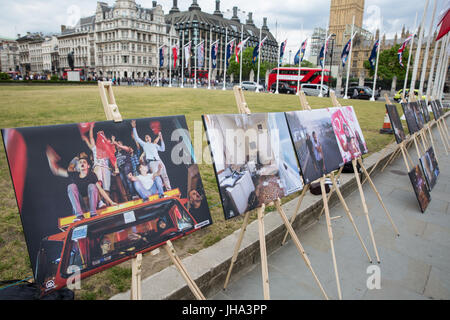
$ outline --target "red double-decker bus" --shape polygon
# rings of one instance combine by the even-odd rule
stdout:
[[[293,89],[297,90],[298,81],[299,77],[299,68],[291,67],[281,67],[279,73],[279,82],[288,84]],[[322,75],[322,68],[301,68],[300,77],[300,85],[304,83],[320,84]],[[276,83],[277,79],[278,72],[278,68],[274,68],[269,75],[268,84],[268,90],[270,91],[272,84]],[[324,69],[323,77],[325,85],[328,81],[330,76],[330,69]]]

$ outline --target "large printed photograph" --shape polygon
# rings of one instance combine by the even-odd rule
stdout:
[[[422,109],[422,111],[424,118],[425,123],[426,123],[430,122],[431,118],[430,117],[428,106],[426,101],[425,100],[421,100],[420,103],[420,105]]]
[[[360,126],[355,113],[353,107],[349,106],[349,107],[332,108],[328,109],[330,113],[334,131],[336,136],[343,161],[347,163],[362,156],[363,155],[368,153],[368,149]]]
[[[428,206],[431,201],[431,198],[425,178],[419,164],[409,172],[409,176],[415,192],[417,200],[418,200],[421,211],[423,213],[425,212]]]
[[[394,105],[386,105],[386,107],[390,121],[392,127],[394,132],[395,137],[397,144],[401,143],[406,139],[406,135],[396,106]]]
[[[192,145],[184,116],[127,120],[121,123],[103,122],[29,128],[3,129],[2,133],[26,241],[35,278],[43,293],[64,287],[69,277],[78,270],[83,278],[127,260],[136,254],[149,251],[165,243],[210,225],[212,221],[199,171],[192,154]]]
[[[283,113],[267,113],[269,114],[204,115],[203,119],[212,155],[217,180],[225,216],[225,219],[229,219],[287,196],[303,188],[300,172],[285,117]]]
[[[345,164],[335,135],[330,112],[326,109],[318,109],[310,111],[299,111],[287,112],[286,116],[289,126],[289,128],[301,169],[305,185],[321,178],[325,175],[330,173]]]
[[[426,179],[429,191],[431,191],[434,187],[435,186],[440,172],[436,157],[435,156],[434,151],[432,147],[430,147],[424,155],[420,158],[420,162]]]
[[[406,120],[410,135],[411,134],[412,135],[417,132],[419,131],[419,127],[417,123],[416,117],[416,113],[412,103],[401,103]]]

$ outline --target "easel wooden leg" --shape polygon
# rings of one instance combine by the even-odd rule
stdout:
[[[385,164],[380,171],[380,172],[384,172],[385,168],[392,163],[395,159],[399,152],[398,145],[397,146],[395,150],[392,154],[391,156]]]
[[[444,136],[443,131],[442,133],[440,125],[438,121],[435,122],[441,139],[443,146],[444,144],[444,148],[445,150],[447,156],[448,154],[448,152],[447,143]]]
[[[261,208],[258,209],[258,214],[259,236],[260,247],[261,263],[261,267],[263,284],[264,300],[270,300],[270,293],[269,280],[268,269],[267,254],[265,237],[264,218],[264,214],[265,208],[264,203]]]
[[[181,259],[178,257],[172,244],[171,241],[168,241],[165,246],[164,246],[169,256],[176,267],[179,271],[182,276],[185,280],[197,300],[206,300],[206,299],[198,287],[193,279],[192,279],[182,263]]]
[[[310,188],[310,184],[309,184],[305,186],[299,198],[297,206],[292,217],[291,216],[290,224],[292,225],[296,218],[300,209],[301,205],[302,202],[307,192]],[[283,245],[286,243],[288,235],[289,235],[289,231],[287,230],[284,237],[281,245]]]
[[[378,160],[375,165],[374,165],[369,173],[371,175],[378,166],[381,161],[384,157],[387,152],[387,149],[389,148],[385,148],[382,155]],[[395,138],[388,144],[390,145],[395,142]],[[366,178],[362,183],[364,185],[365,181],[366,183]]]
[[[363,207],[363,209],[367,222],[372,242],[375,252],[378,264],[379,262],[380,264],[380,260],[375,240],[369,216],[368,209],[366,203],[364,194],[360,180],[360,179],[359,175],[357,171],[356,160],[352,160],[352,163],[354,168],[356,181],[357,181],[359,191]]]
[[[132,281],[130,293],[131,295],[131,300],[142,300],[141,279],[142,271],[142,254],[138,254],[136,257],[131,260],[132,268]]]
[[[358,162],[359,162],[361,167],[369,182],[369,183],[377,196],[377,197],[383,208],[397,236],[400,236],[398,229],[395,224],[392,218],[383,201],[381,196],[372,180],[368,174],[368,173],[363,164],[361,158],[358,158]]]
[[[368,258],[370,263],[372,263],[372,260],[368,251],[359,232],[352,215],[340,191],[339,186],[338,188],[333,172],[331,175],[331,179],[334,187],[342,205],[343,205],[345,211],[357,235],[358,239],[359,239],[364,250]]]
[[[342,296],[339,277],[338,272],[335,253],[334,246],[333,234],[332,229],[331,222],[326,194],[325,183],[325,177],[322,177],[320,180],[322,195],[325,211],[326,221],[327,225],[327,229],[330,242],[331,249],[334,268],[335,272],[335,276],[337,285],[338,295],[339,299],[342,300]]]
[[[224,291],[227,287],[229,282],[233,267],[237,259],[238,253],[239,255],[239,250],[241,246],[246,229],[247,228],[250,215],[250,211],[245,214],[245,215],[239,236],[238,241],[236,244],[234,252],[228,272],[225,282],[224,287]]]
[[[431,144],[435,153],[436,160],[439,161],[437,154],[437,151],[435,147],[433,136],[431,130],[431,126],[428,126],[427,130],[429,134],[429,139],[430,137]]]
[[[414,143],[418,158],[419,160],[421,156],[421,155],[418,145],[416,138],[416,135],[414,135],[413,138]]]
[[[406,149],[405,147],[404,149],[404,142],[402,142],[402,144],[400,146],[401,151],[403,156],[404,162],[406,166],[408,174],[410,172],[410,168],[406,154],[409,158],[409,155]],[[410,160],[411,162],[411,159]]]
[[[307,266],[310,270],[316,282],[325,298],[326,299],[328,300],[328,297],[325,292],[318,278],[313,269],[309,259],[306,254],[298,238],[293,229],[291,224],[288,220],[286,215],[281,205],[281,201],[279,198],[276,203],[277,210],[281,217],[284,223],[300,254],[304,260]]]
[[[335,189],[334,184],[330,191],[327,197],[327,201],[329,202],[331,198],[331,197],[336,190]],[[335,178],[336,180],[339,179],[342,173],[344,167],[341,167],[337,174]],[[317,220],[319,221],[324,213],[325,207],[323,207],[321,211]]]

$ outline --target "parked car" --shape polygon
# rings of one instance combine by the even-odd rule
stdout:
[[[397,102],[401,102],[402,97],[403,89],[402,89],[398,91],[394,97],[394,100]],[[405,98],[408,102],[409,98],[409,89],[406,89],[405,92]],[[415,88],[414,93],[417,100],[419,94],[419,90],[417,89],[416,90]],[[426,98],[423,94],[422,99],[422,100],[426,100]]]
[[[286,83],[280,82],[279,81],[278,91],[279,93],[292,94],[296,95],[296,90],[290,87]],[[273,83],[271,87],[271,92],[274,93],[276,92],[277,84],[275,83]]]
[[[353,99],[370,100],[373,95],[373,89],[365,86],[356,86],[354,87],[352,86],[348,88],[347,96]],[[374,97],[376,101],[380,96],[380,92],[376,91]],[[341,94],[345,95],[345,88]]]
[[[243,90],[253,91],[257,91],[256,90],[258,87],[260,91],[262,91],[264,90],[263,86],[260,85],[254,82],[247,81],[243,81],[241,86]]]
[[[308,96],[319,96],[321,89],[322,88],[322,93],[323,96],[328,96],[329,94],[330,89],[329,88],[327,85],[322,85],[322,87],[321,87],[321,84],[302,84],[301,87],[302,91]]]

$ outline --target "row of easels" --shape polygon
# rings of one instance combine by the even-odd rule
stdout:
[[[102,102],[107,120],[112,120],[117,123],[122,122],[122,117],[115,100],[111,82],[99,82],[99,89]],[[192,292],[196,299],[201,300],[205,300],[205,297],[187,271],[181,260],[177,254],[171,241],[167,241],[164,247],[165,250]],[[131,260],[132,274],[130,296],[131,300],[142,300],[142,289],[141,285],[142,281],[142,254],[138,254]],[[154,255],[158,254],[161,250],[157,249],[150,253]]]
[[[434,138],[431,129],[435,124],[437,128],[447,156],[450,148],[448,137],[448,131],[446,123],[443,120],[443,116],[439,119],[434,119],[424,125],[424,127],[416,133],[408,135],[405,140],[398,144],[397,144],[396,148],[381,170],[382,173],[386,167],[394,162],[401,153],[406,167],[409,173],[414,164],[408,152],[408,148],[412,145],[414,145],[418,159],[432,146],[437,160],[438,160],[438,155],[435,147]],[[410,94],[409,102],[417,102],[416,98],[414,94]],[[388,104],[392,104],[386,93],[385,95],[386,103]],[[431,101],[432,97],[428,97],[428,101]],[[403,98],[402,102],[406,103],[406,100]]]
[[[268,267],[266,246],[264,221],[265,205],[263,204],[258,210],[257,208],[259,240],[260,246],[261,266],[263,285],[263,292],[265,301],[270,299],[270,291]],[[288,219],[282,207],[280,198],[273,203],[268,204],[268,206],[275,205],[280,216],[287,229],[287,231],[291,236],[297,249],[311,273],[312,273],[313,277],[324,297],[327,301],[329,299],[312,267],[311,263]],[[224,285],[224,291],[228,286],[234,264],[236,263],[241,245],[249,222],[250,211],[245,214],[238,240],[235,246],[234,252]],[[235,95],[237,105],[239,113],[244,114],[252,114],[247,104],[241,87],[236,86],[233,90]]]
[[[355,232],[370,263],[372,263],[371,257],[359,232],[350,210],[344,199],[336,180],[342,173],[343,167],[341,167],[337,174],[331,173],[328,177],[331,181],[333,186],[328,196],[326,195],[325,184],[325,176],[319,179],[321,187],[323,203],[323,208],[318,219],[325,213],[328,235],[329,237],[336,280],[339,298],[342,298],[339,279],[333,238],[332,220],[340,217],[330,217],[330,211],[328,202],[335,191]],[[380,263],[380,259],[371,223],[362,185],[358,171],[357,164],[359,164],[366,179],[376,194],[394,230],[396,236],[400,234],[388,211],[368,172],[365,168],[361,157],[356,159],[352,160],[352,164],[362,203],[370,234],[371,239],[378,263]],[[297,206],[291,219],[291,224],[294,222],[298,214],[305,195],[310,188],[309,183],[304,189],[298,200]],[[307,102],[305,94],[300,91],[299,98],[303,110],[312,110]],[[330,92],[330,96],[334,107],[342,107],[338,101],[334,92]],[[287,232],[282,243],[283,245],[287,239]]]

